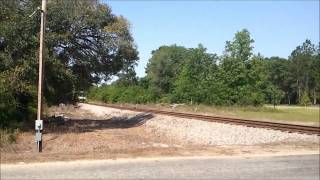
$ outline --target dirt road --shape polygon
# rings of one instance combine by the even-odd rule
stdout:
[[[172,158],[150,159],[122,160],[84,161],[45,163],[32,164],[4,165],[1,166],[1,179],[269,179],[267,180],[276,179],[306,179],[315,180],[319,179],[319,155],[302,155],[298,156],[258,157],[252,157],[214,158],[210,157],[194,158]]]

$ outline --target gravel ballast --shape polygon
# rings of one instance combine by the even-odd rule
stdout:
[[[317,143],[320,139],[317,135],[312,135],[293,133],[284,132],[276,130],[248,127],[239,125],[227,124],[223,123],[200,121],[201,120],[186,119],[159,115],[151,120],[147,121],[145,125],[147,129],[157,133],[166,135],[170,137],[176,138],[180,140],[189,144],[214,145],[253,145],[270,143],[279,142],[283,142],[308,141]]]
[[[181,144],[200,145],[251,145],[255,145],[272,143],[283,142],[304,142],[319,143],[320,137],[316,135],[311,135],[295,133],[291,133],[275,130],[249,127],[238,125],[204,121],[198,120],[181,118],[161,115],[155,115],[155,117],[149,120],[143,125],[148,133],[156,133],[160,136],[165,136],[173,140],[178,140]],[[105,115],[118,116],[133,116],[140,113],[136,112],[130,111],[85,104],[81,104],[81,108],[101,116]]]

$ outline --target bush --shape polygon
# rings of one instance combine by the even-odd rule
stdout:
[[[31,90],[26,88],[27,90],[20,92],[18,92],[14,90],[9,86],[7,85],[10,83],[5,82],[3,77],[3,79],[0,79],[0,128],[2,129],[7,128],[11,129],[20,128],[23,124],[27,124],[31,122],[31,120],[35,120],[36,108],[34,91]]]
[[[306,106],[311,105],[311,102],[308,94],[307,91],[304,91],[304,92],[301,98],[300,99],[300,105]]]
[[[152,90],[141,87],[136,85],[134,86],[126,86],[110,85],[106,85],[108,86],[97,87],[93,87],[89,90],[88,97],[89,100],[98,101],[102,101],[106,103],[135,103],[137,104],[155,102],[156,100],[156,96],[154,92]]]

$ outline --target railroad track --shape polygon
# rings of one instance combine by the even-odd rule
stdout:
[[[320,127],[311,126],[299,125],[290,124],[282,123],[270,122],[251,120],[246,119],[232,118],[213,116],[204,115],[187,113],[176,112],[159,110],[151,109],[145,109],[133,107],[130,107],[118,105],[103,104],[97,103],[86,103],[88,104],[101,106],[119,109],[140,112],[146,112],[151,113],[171,116],[184,118],[201,120],[205,121],[214,122],[228,123],[242,125],[250,127],[254,127],[271,129],[285,131],[290,133],[293,132],[301,133],[306,134],[316,135],[320,136]]]

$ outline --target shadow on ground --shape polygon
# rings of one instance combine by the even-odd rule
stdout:
[[[114,117],[107,119],[72,119],[65,119],[61,117],[57,118],[53,118],[53,117],[45,119],[44,122],[45,131],[42,133],[74,133],[91,132],[95,130],[107,129],[130,128],[139,126],[143,125],[146,121],[154,117],[152,114],[148,113],[141,113],[131,118],[125,117]]]

